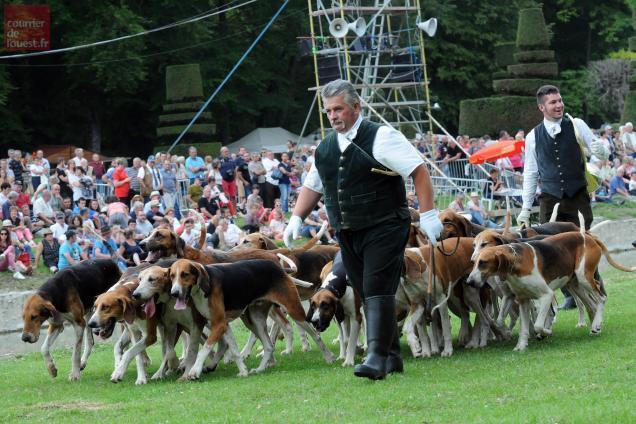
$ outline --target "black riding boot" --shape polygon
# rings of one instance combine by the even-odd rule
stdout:
[[[382,296],[373,296],[365,300],[365,309],[367,328],[367,334],[368,354],[363,364],[355,365],[354,374],[359,377],[366,377],[374,380],[383,379],[386,374],[386,363],[395,330],[395,298],[392,294]]]
[[[399,331],[397,327],[397,323],[395,323],[394,335],[391,344],[389,348],[389,353],[386,362],[386,375],[394,372],[403,373],[403,360],[401,356],[400,350],[400,346]]]

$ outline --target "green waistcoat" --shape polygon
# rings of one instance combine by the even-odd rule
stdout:
[[[407,206],[404,181],[401,176],[390,176],[371,171],[371,168],[388,170],[374,158],[372,154],[375,137],[380,125],[363,120],[351,145],[346,148],[344,152],[340,152],[335,130],[323,140],[315,151],[315,163],[324,188],[324,200],[330,223],[336,230],[357,230],[366,228],[391,218],[398,217],[406,219],[410,216]]]

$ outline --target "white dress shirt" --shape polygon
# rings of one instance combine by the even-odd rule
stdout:
[[[424,162],[419,153],[401,132],[387,126],[381,126],[378,130],[376,134],[372,151],[374,159],[387,168],[401,175],[404,180],[408,178],[415,168]],[[344,152],[349,146],[352,140],[356,137],[358,129],[363,119],[360,115],[350,130],[346,134],[338,133],[337,136],[338,144],[341,152]],[[314,162],[307,175],[303,186],[322,194],[324,190],[322,182],[320,178]]]
[[[273,170],[277,168],[280,162],[276,159],[271,160],[267,157],[263,157],[262,160],[263,167],[265,168],[266,172],[266,182],[277,186],[279,185],[279,181],[271,177],[272,173]]]
[[[535,134],[533,128],[527,136],[525,140],[525,157],[523,179],[523,209],[531,209],[536,192],[539,177],[536,150]],[[595,140],[595,136],[585,122],[578,118],[574,118],[574,123],[580,135],[590,152],[594,151],[600,156],[602,156],[598,149],[593,149],[592,145]],[[555,138],[561,131],[561,123],[562,119],[555,121],[551,121],[544,118],[543,123],[550,137]]]

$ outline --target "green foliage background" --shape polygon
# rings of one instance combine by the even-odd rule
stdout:
[[[0,62],[0,145],[28,148],[41,144],[74,144],[87,147],[100,146],[105,153],[148,154],[157,142],[155,134],[159,116],[165,103],[165,66],[189,63],[200,63],[205,97],[217,86],[280,5],[279,1],[259,1],[248,6],[174,29],[105,46],[56,55]],[[307,88],[314,84],[313,67],[310,58],[299,56],[296,37],[309,34],[306,1],[292,1],[246,61],[209,108],[218,132],[211,142],[225,143],[240,137],[259,126],[281,126],[299,133],[312,100]],[[502,70],[494,62],[494,44],[516,39],[517,6],[535,4],[527,0],[428,0],[421,2],[423,17],[434,16],[440,21],[436,37],[426,40],[427,58],[433,99],[443,107],[435,115],[452,131],[457,130],[459,100],[486,97],[492,94],[492,73]],[[580,76],[589,61],[606,58],[611,53],[628,48],[628,40],[634,33],[629,0],[544,0],[543,8],[564,85],[577,93],[576,97],[563,90],[569,105],[580,107],[580,115],[599,122],[609,117],[594,114],[594,92],[586,91]],[[227,4],[229,0],[207,0],[138,2],[128,0],[76,1],[50,0],[52,48],[60,48],[125,35],[160,26]],[[307,128],[318,127],[318,117],[314,112]]]

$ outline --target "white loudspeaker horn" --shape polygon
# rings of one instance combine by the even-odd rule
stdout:
[[[335,18],[331,23],[329,27],[329,31],[331,35],[337,38],[344,38],[347,33],[349,28],[348,27],[346,20],[339,18]]]
[[[348,29],[354,33],[356,34],[356,36],[360,37],[364,35],[366,31],[366,22],[364,18],[360,17],[353,22],[347,25]]]
[[[437,19],[435,18],[431,18],[423,22],[417,23],[417,27],[424,32],[430,37],[432,37],[435,35],[437,28]]]

